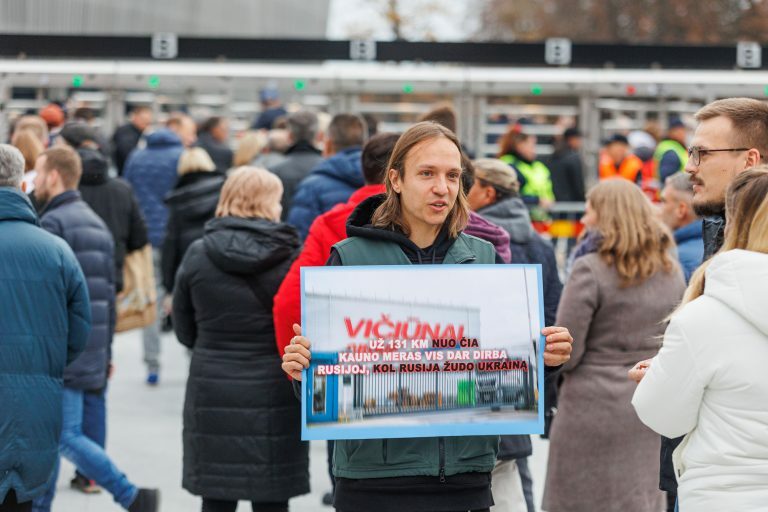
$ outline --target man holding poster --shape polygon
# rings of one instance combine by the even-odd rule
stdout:
[[[462,233],[467,221],[469,208],[460,182],[462,157],[459,142],[452,132],[434,123],[424,122],[413,126],[401,136],[390,159],[386,196],[375,196],[363,202],[351,216],[348,225],[349,239],[336,245],[327,265],[336,266],[434,264],[494,264],[494,251],[490,244]],[[379,511],[415,512],[425,510],[448,512],[488,510],[493,504],[490,481],[498,447],[498,435],[337,440],[334,457],[334,473],[337,478],[334,506],[342,512]],[[311,365],[310,342],[296,325],[296,335],[286,349],[282,367],[294,380],[301,380],[303,370]],[[565,328],[549,327],[541,332],[547,338],[543,361],[547,366],[557,366],[568,360],[573,339]],[[468,311],[466,328],[469,333],[473,313]],[[468,389],[463,400],[472,401]],[[352,330],[361,328],[350,320]],[[428,288],[423,296],[430,297]],[[429,400],[438,401],[436,394]],[[440,332],[440,339],[448,338]]]

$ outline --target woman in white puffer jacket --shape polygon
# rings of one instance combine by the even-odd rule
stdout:
[[[694,274],[681,306],[672,316],[660,351],[650,364],[631,401],[641,421],[660,434],[672,438],[687,434],[673,456],[677,479],[680,510],[684,512],[768,510],[768,330],[768,166],[760,166],[738,175],[728,190],[726,200],[727,226],[723,248]]]

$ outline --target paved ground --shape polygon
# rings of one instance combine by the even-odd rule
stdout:
[[[181,436],[182,422],[181,417],[188,362],[186,351],[171,335],[164,335],[162,361],[164,367],[160,385],[154,388],[145,386],[140,333],[134,332],[116,336],[113,349],[116,372],[111,382],[108,394],[108,421],[107,450],[115,462],[136,485],[159,487],[162,493],[162,512],[193,512],[200,509],[200,500],[181,488],[182,445]],[[73,467],[64,460],[59,478],[53,512],[106,512],[122,510],[105,491],[98,495],[87,496],[69,489],[68,483],[73,473]],[[320,505],[321,495],[331,487],[327,476],[325,442],[313,442],[311,448],[311,494],[291,500],[291,512],[332,511]],[[530,462],[533,475],[536,500],[540,503],[546,460],[547,444],[534,436],[534,455]],[[241,502],[238,512],[250,511],[250,505]]]

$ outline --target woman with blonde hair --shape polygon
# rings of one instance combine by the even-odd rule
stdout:
[[[266,147],[268,141],[267,134],[262,131],[251,130],[246,132],[240,137],[236,151],[234,152],[233,165],[235,168],[250,164],[255,161]]]
[[[575,340],[571,360],[564,365],[557,412],[552,424],[543,509],[552,512],[591,512],[599,510],[657,511],[662,509],[663,494],[657,488],[660,438],[637,419],[629,404],[635,387],[626,377],[627,371],[638,360],[652,356],[658,349],[658,338],[663,332],[663,320],[681,299],[685,286],[681,270],[674,256],[672,235],[657,218],[650,202],[634,184],[622,179],[611,179],[600,183],[588,193],[587,209],[582,221],[587,229],[563,292],[558,310],[556,324],[569,326]]]
[[[726,223],[724,244],[718,253],[694,272],[680,308],[672,315],[658,355],[649,362],[640,363],[630,374],[634,380],[641,380],[632,401],[639,418],[652,429],[669,438],[687,435],[673,455],[681,511],[763,510],[768,501],[768,381],[765,377],[765,367],[768,362],[768,219],[768,166],[760,166],[738,174],[726,193]]]
[[[193,351],[185,397],[183,438],[184,448],[183,488],[203,498],[202,512],[236,511],[238,500],[251,500],[253,511],[285,512],[291,497],[309,492],[307,444],[300,441],[300,408],[293,395],[290,383],[280,371],[272,317],[272,300],[299,247],[299,238],[295,228],[280,222],[282,185],[274,174],[260,168],[240,167],[231,174],[224,185],[214,219],[206,224],[205,235],[190,246],[178,271],[173,303],[173,325],[179,341]]]
[[[165,201],[168,207],[168,218],[161,256],[162,283],[167,293],[173,293],[175,276],[187,248],[196,240],[203,236],[205,222],[213,218],[225,178],[223,174],[217,171],[214,163],[204,148],[194,147],[185,150],[180,156],[177,168],[179,177],[175,186],[166,196]]]
[[[43,145],[33,131],[29,129],[21,129],[14,132],[10,143],[15,147],[20,150],[24,158],[25,166],[25,173],[22,183],[22,191],[28,194],[32,192],[34,188],[33,184],[36,173],[34,169],[37,158],[45,149]]]

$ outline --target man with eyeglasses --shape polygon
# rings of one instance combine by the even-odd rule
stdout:
[[[695,118],[699,122],[689,149],[689,159],[685,169],[691,176],[694,191],[693,206],[696,213],[704,218],[703,231],[705,248],[704,257],[705,261],[722,246],[725,223],[725,192],[732,180],[741,172],[761,163],[764,155],[768,154],[768,104],[751,98],[729,98],[710,103],[697,112]]]
[[[735,177],[743,171],[762,163],[764,155],[768,155],[768,104],[751,98],[729,98],[715,101],[705,106],[696,113],[695,118],[699,122],[688,150],[688,161],[684,169],[690,175],[693,186],[693,209],[703,220],[704,260],[712,256],[722,247],[725,225],[725,192]],[[676,496],[677,486],[671,454],[683,438],[669,439],[662,437],[660,479],[660,488]],[[630,372],[630,377],[639,383],[648,367],[645,361],[639,363]]]

